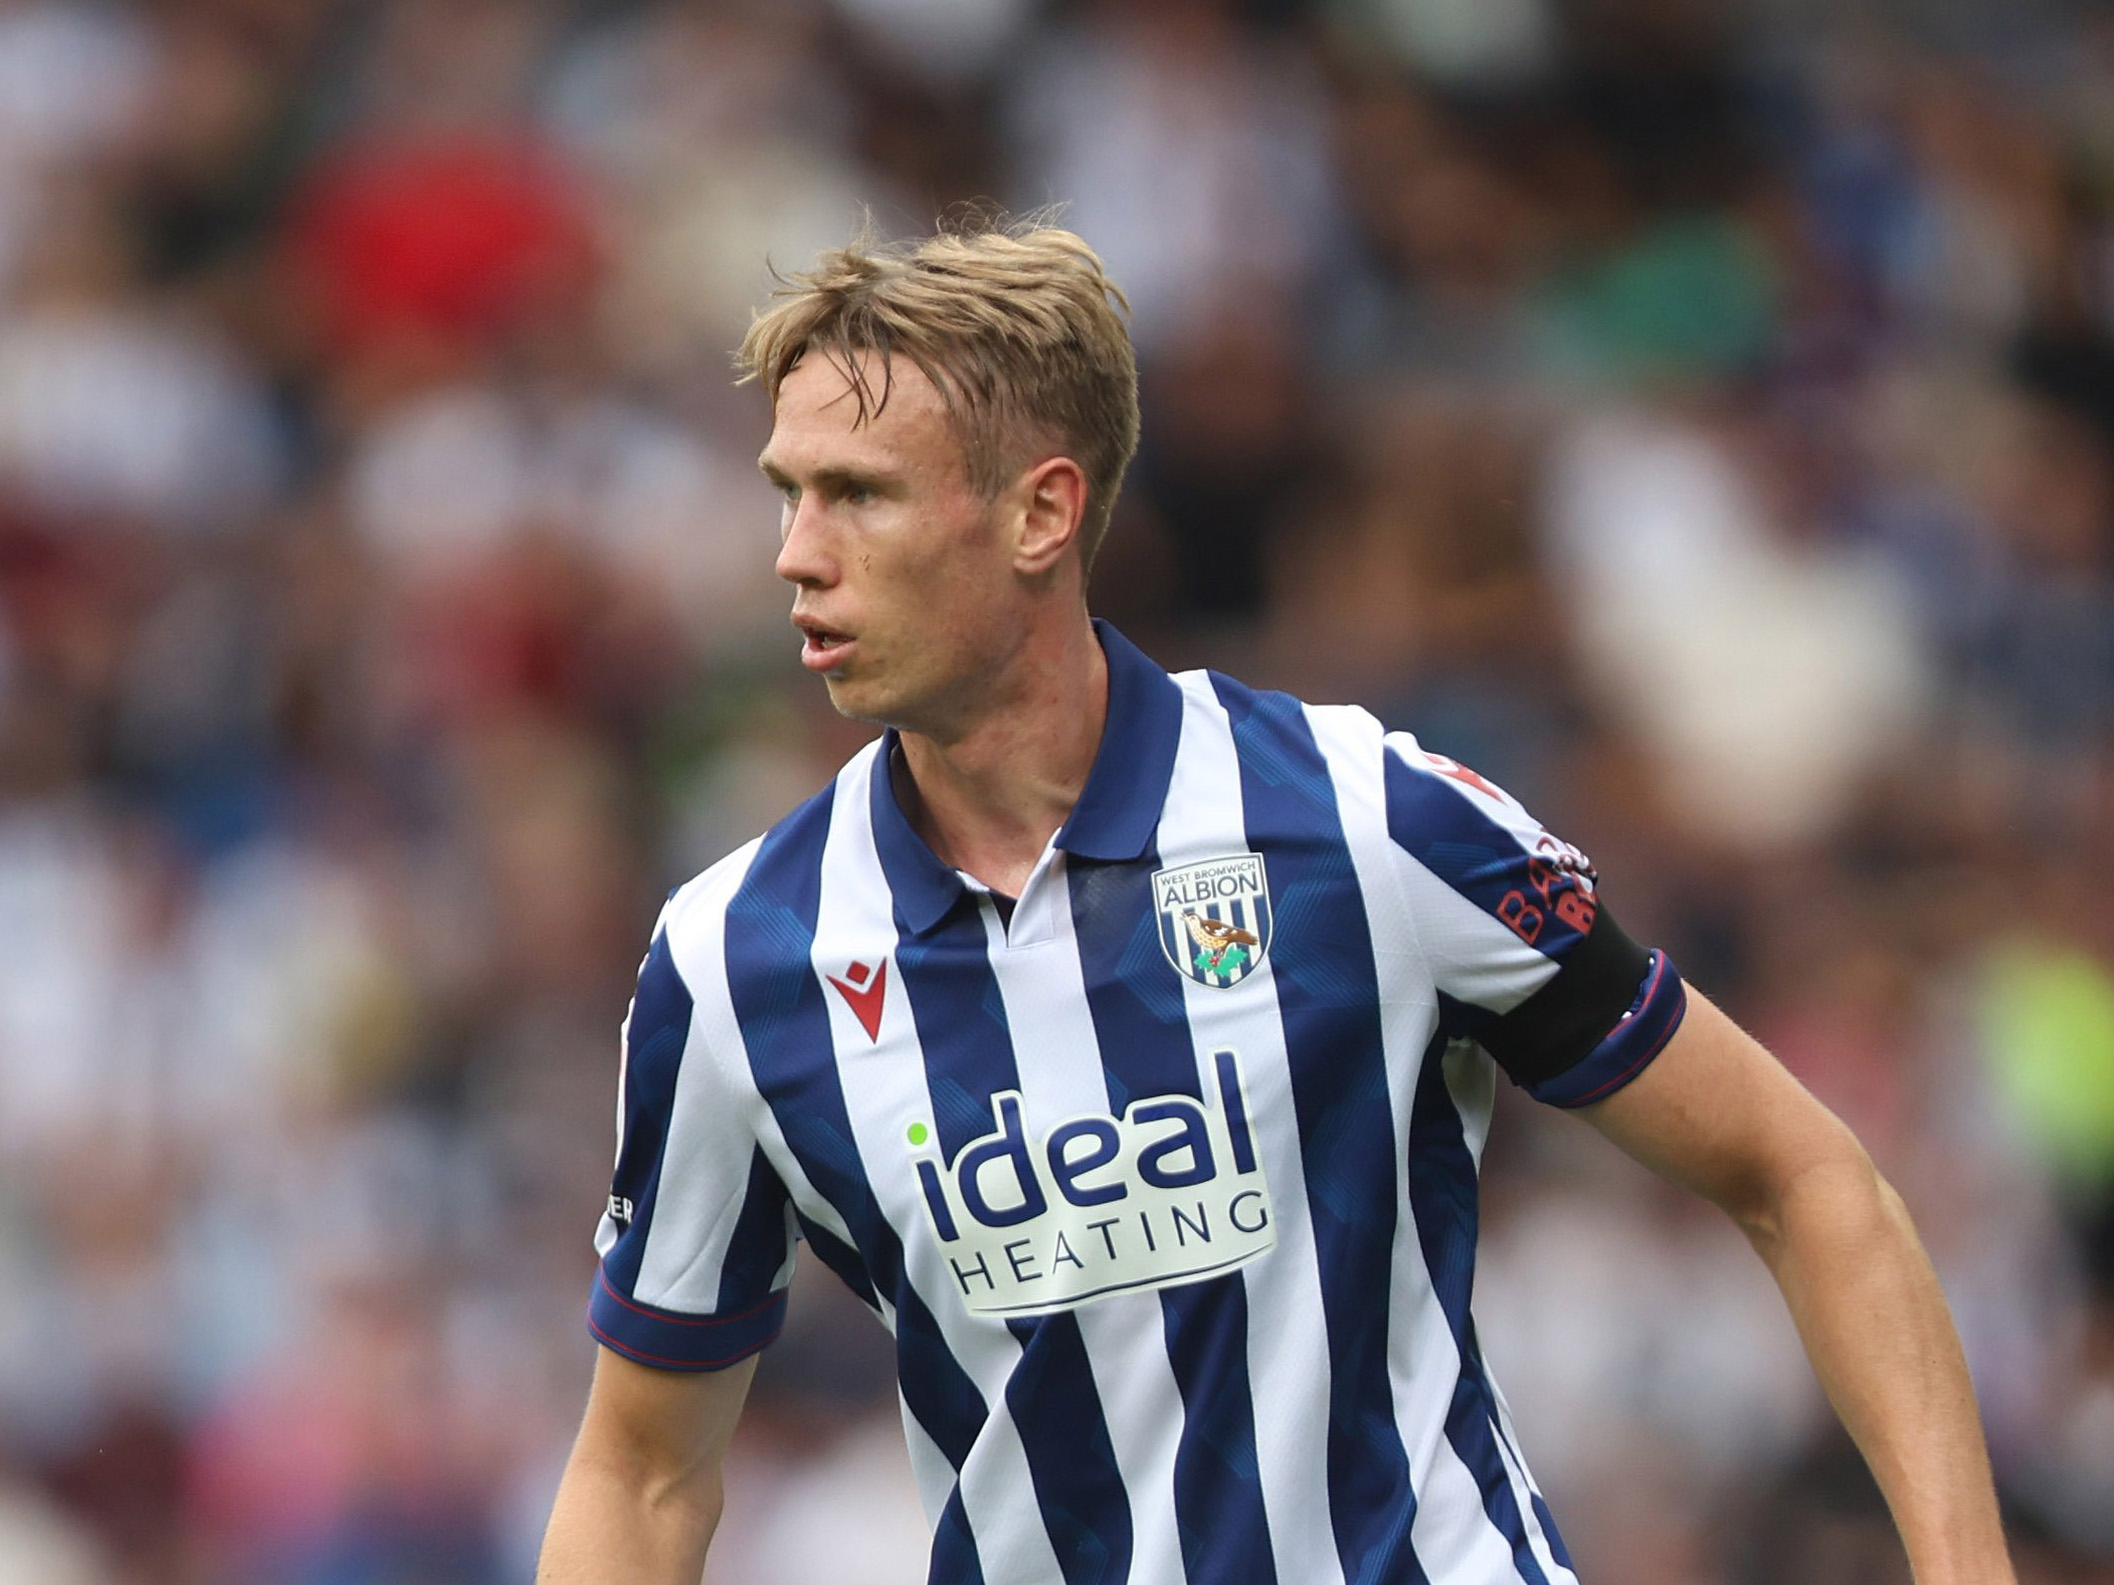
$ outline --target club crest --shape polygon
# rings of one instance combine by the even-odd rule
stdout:
[[[1228,988],[1246,978],[1262,963],[1270,944],[1272,915],[1263,857],[1252,852],[1154,872],[1151,881],[1160,939],[1164,954],[1176,969],[1199,984],[1215,988]]]

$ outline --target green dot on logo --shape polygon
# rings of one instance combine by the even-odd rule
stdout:
[[[907,1130],[907,1136],[910,1144],[914,1147],[923,1146],[929,1138],[929,1131],[923,1123],[912,1123]]]

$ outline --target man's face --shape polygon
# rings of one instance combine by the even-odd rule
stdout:
[[[777,573],[796,587],[792,619],[803,635],[802,662],[825,678],[834,707],[847,716],[941,736],[975,718],[979,686],[1007,657],[1019,593],[1004,529],[1005,497],[994,503],[973,489],[941,396],[926,375],[907,359],[894,360],[892,389],[880,414],[855,427],[858,405],[842,369],[820,354],[807,357],[780,383],[773,432],[759,463],[785,499]],[[866,371],[876,392],[883,385],[879,358],[865,354]]]

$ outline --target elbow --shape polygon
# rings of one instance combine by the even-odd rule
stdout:
[[[661,1513],[708,1538],[715,1532],[723,1512],[725,1495],[721,1468],[715,1464],[708,1467],[686,1471],[681,1476],[667,1475],[648,1483],[643,1494],[650,1510]]]
[[[665,1450],[651,1449],[627,1442],[597,1443],[585,1438],[574,1447],[572,1469],[581,1480],[618,1495],[639,1520],[654,1530],[709,1538],[716,1530],[724,1508],[723,1467],[718,1460],[672,1458]]]
[[[722,1468],[717,1462],[697,1464],[678,1470],[661,1467],[639,1471],[634,1477],[643,1510],[657,1521],[709,1539],[716,1530],[724,1508],[725,1495]]]
[[[1899,1199],[1854,1134],[1839,1121],[1829,1116],[1828,1127],[1793,1156],[1759,1163],[1717,1201],[1772,1268],[1788,1245],[1800,1238],[1850,1236],[1905,1216]]]

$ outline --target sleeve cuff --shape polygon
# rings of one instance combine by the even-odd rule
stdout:
[[[1527,1087],[1536,1100],[1562,1108],[1576,1108],[1607,1098],[1633,1080],[1661,1052],[1680,1024],[1686,1011],[1685,987],[1677,970],[1664,953],[1655,949],[1634,1001],[1613,1030],[1582,1060],[1552,1078]]]
[[[787,1294],[781,1289],[753,1307],[722,1317],[683,1316],[622,1296],[610,1282],[605,1271],[598,1266],[588,1311],[588,1328],[599,1343],[640,1364],[662,1369],[695,1372],[723,1369],[763,1349],[778,1335],[786,1312]]]

